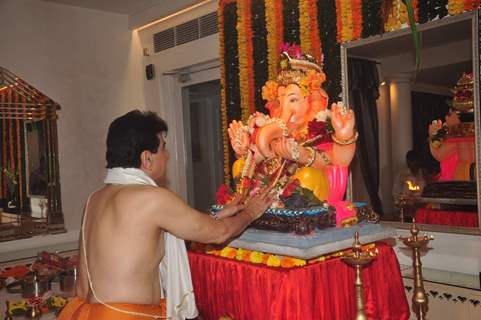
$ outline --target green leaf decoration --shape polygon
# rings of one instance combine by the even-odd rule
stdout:
[[[415,68],[413,76],[413,82],[416,77],[417,73],[419,70],[421,63],[422,38],[421,34],[417,29],[415,20],[414,11],[412,0],[401,0],[406,5],[409,23],[414,46],[415,50]]]

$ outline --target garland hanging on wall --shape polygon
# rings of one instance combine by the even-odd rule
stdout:
[[[261,89],[265,82],[276,77],[281,46],[285,42],[299,44],[303,50],[310,53],[320,61],[324,61],[324,70],[327,80],[323,85],[332,102],[340,101],[341,87],[340,43],[346,42],[408,27],[408,17],[406,5],[400,0],[220,0],[218,9],[220,46],[222,99],[221,114],[223,131],[225,183],[230,183],[230,167],[235,156],[230,149],[227,128],[228,123],[235,119],[247,119],[250,113],[257,111],[266,112],[261,95]],[[481,0],[411,0],[413,6],[415,22],[424,23],[450,15],[454,15],[479,8]]]

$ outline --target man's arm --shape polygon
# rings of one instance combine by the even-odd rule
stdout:
[[[265,210],[269,207],[272,202],[272,198],[270,194],[270,189],[263,190],[259,195],[254,197],[244,206],[236,205],[229,208],[232,212],[226,212],[225,215],[230,217],[219,220],[213,219],[210,215],[202,213],[190,207],[176,195],[168,190],[163,188],[153,188],[152,193],[153,200],[149,206],[148,210],[154,223],[163,229],[183,239],[206,243],[222,243],[239,234],[253,221],[261,216]]]

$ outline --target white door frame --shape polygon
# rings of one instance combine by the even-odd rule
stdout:
[[[214,60],[193,66],[170,72],[166,72],[160,76],[161,98],[163,105],[172,107],[166,109],[170,111],[163,115],[169,126],[169,134],[167,140],[169,145],[170,159],[168,167],[167,176],[169,181],[168,187],[186,201],[188,197],[187,163],[188,147],[185,138],[184,117],[182,93],[182,88],[196,84],[220,79],[220,70],[219,59]]]

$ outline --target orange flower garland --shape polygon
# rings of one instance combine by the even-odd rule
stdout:
[[[363,20],[362,13],[362,0],[352,0],[352,5],[351,12],[352,18],[353,34],[353,38],[351,39],[357,39],[361,38],[362,30],[362,24]]]
[[[245,12],[246,8],[250,3],[250,1],[237,1],[237,15],[238,19],[236,28],[237,30],[239,69],[239,75],[240,87],[241,117],[243,121],[247,121],[250,114],[250,109],[249,104],[250,100],[249,87],[249,80],[247,50],[247,41],[251,41],[247,37],[245,31],[245,20],[246,16]]]
[[[318,17],[317,1],[315,0],[308,0],[308,7],[310,20],[310,25],[311,47],[311,54],[322,64],[322,51],[319,33]]]
[[[397,30],[402,27],[401,26],[401,25],[399,17],[399,13],[400,1],[398,0],[393,0],[392,3],[391,11],[389,14],[388,19],[385,25],[385,31],[387,32]]]
[[[267,33],[268,67],[268,79],[272,79],[276,78],[278,72],[279,54],[280,47],[283,41],[283,32],[282,1],[278,0],[265,0],[265,7],[266,25]]]
[[[464,10],[467,11],[476,10],[479,6],[481,1],[479,0],[465,0],[464,6]]]
[[[311,38],[311,31],[312,33],[310,21],[311,20],[309,6],[310,4],[308,0],[299,0],[299,24],[300,30],[299,34],[300,36],[300,44],[303,52],[311,52],[312,47]]]
[[[343,22],[342,35],[343,42],[347,41],[351,41],[354,37],[353,17],[352,12],[352,0],[341,0],[341,18]]]
[[[199,247],[196,246],[195,250],[198,251],[205,252],[206,254],[213,255],[235,260],[256,264],[262,264],[270,267],[291,268],[304,266],[310,264],[322,262],[334,258],[338,258],[352,252],[351,248],[324,255],[314,259],[306,260],[293,257],[276,255],[274,254],[266,253],[239,248],[239,249],[231,247],[225,247],[220,250],[210,249],[202,250],[203,245],[199,245]],[[361,247],[365,251],[375,249],[375,243],[370,244],[364,245]]]
[[[227,111],[227,105],[225,88],[226,88],[225,72],[224,55],[225,46],[224,41],[225,37],[224,32],[224,6],[221,2],[218,7],[219,38],[220,39],[219,46],[220,67],[221,97],[221,111],[222,133],[223,148],[224,160],[224,182],[226,185],[230,185],[229,148],[228,128]]]
[[[253,74],[254,74],[253,48],[253,34],[252,27],[251,10],[252,6],[251,4],[251,0],[245,0],[244,13],[245,17],[244,21],[245,25],[245,37],[248,41],[246,43],[246,49],[248,73],[248,77],[249,99],[249,114],[253,114],[256,110],[255,101],[255,87]],[[248,117],[245,120],[247,121]]]
[[[6,157],[7,151],[6,149],[7,143],[2,143],[2,148],[1,163],[0,163],[2,167],[6,167]],[[1,193],[1,197],[4,198],[6,197],[7,183],[5,178],[4,180],[4,175],[0,174],[1,181],[2,185]],[[6,119],[3,118],[1,119],[2,123],[2,137],[6,137]],[[1,101],[0,106],[5,106],[5,92],[1,92]]]
[[[342,37],[343,21],[341,14],[342,0],[336,0],[336,17],[337,37],[337,41],[338,43],[342,43],[343,41]]]

